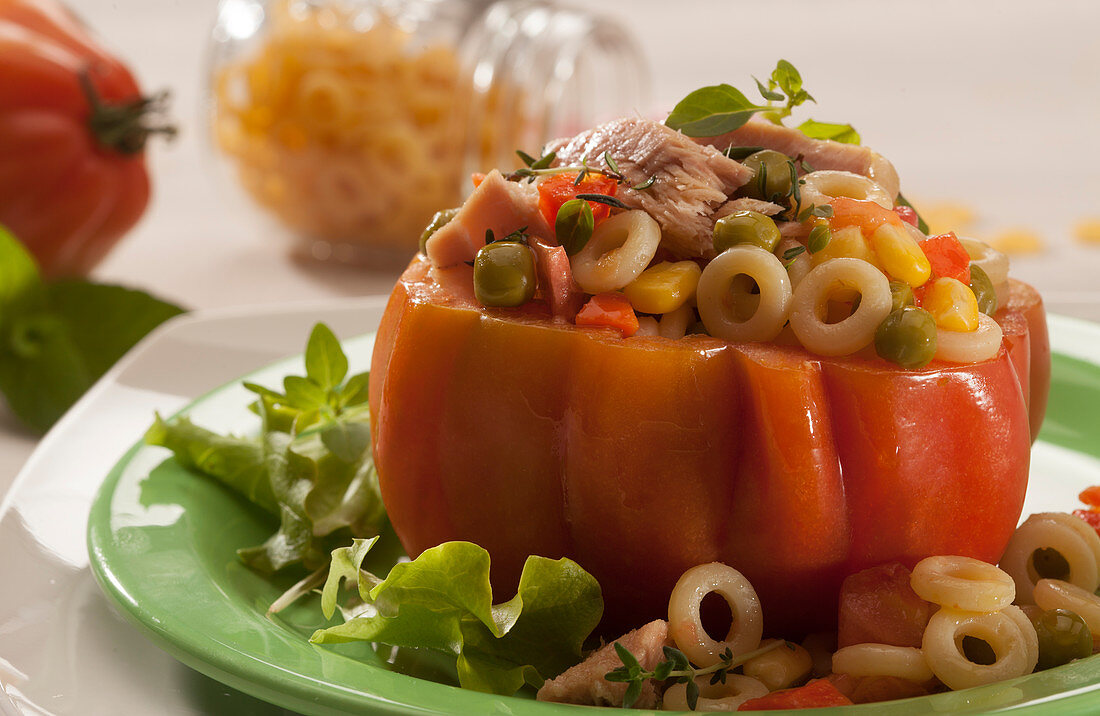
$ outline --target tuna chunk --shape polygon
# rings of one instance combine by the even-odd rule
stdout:
[[[578,164],[585,159],[593,166],[603,166],[603,154],[608,152],[632,187],[655,177],[653,185],[645,190],[623,189],[617,197],[630,207],[643,209],[656,219],[662,228],[662,245],[674,255],[685,258],[712,254],[711,241],[715,210],[725,203],[730,195],[752,177],[752,171],[711,147],[700,145],[680,133],[652,120],[628,118],[613,121],[585,132],[571,139],[551,142],[546,149],[556,151],[558,165]]]
[[[896,197],[899,190],[899,181],[896,171],[891,163],[872,149],[861,145],[847,144],[829,140],[819,140],[808,137],[796,128],[781,126],[759,117],[755,117],[740,128],[719,136],[695,138],[697,142],[723,151],[731,146],[758,146],[775,150],[792,157],[802,155],[807,163],[815,170],[829,169],[847,171],[869,177],[881,185],[891,196]]]
[[[628,684],[621,682],[609,682],[603,678],[606,673],[622,665],[614,647],[614,643],[609,643],[590,655],[585,661],[569,669],[554,679],[547,681],[538,692],[537,699],[543,701],[602,706],[621,706]],[[663,661],[663,647],[671,644],[668,635],[668,623],[662,620],[656,620],[615,640],[633,653],[645,670],[653,670],[658,662]],[[657,707],[659,696],[655,684],[647,680],[634,707],[644,709]]]
[[[485,243],[486,230],[490,228],[498,239],[526,226],[529,235],[550,239],[554,234],[538,210],[538,191],[533,185],[506,181],[498,170],[494,170],[485,177],[452,220],[433,234],[426,243],[426,254],[435,268],[446,268],[474,259],[478,251]]]
[[[785,210],[784,206],[770,202],[749,197],[741,197],[729,201],[722,205],[714,214],[714,218],[718,219],[739,211],[754,211],[769,216],[774,216]]]

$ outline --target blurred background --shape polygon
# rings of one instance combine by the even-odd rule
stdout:
[[[818,99],[795,117],[854,124],[867,143],[895,162],[904,191],[935,228],[953,229],[994,243],[1012,254],[1014,275],[1039,287],[1051,311],[1100,321],[1100,295],[1095,280],[1100,268],[1100,44],[1095,41],[1100,5],[1089,0],[1049,3],[931,0],[919,3],[883,3],[870,0],[686,1],[606,0],[583,8],[615,20],[634,36],[650,69],[652,82],[645,105],[620,107],[621,112],[660,116],[697,86],[727,82],[755,96],[751,76],[765,78],[781,57],[801,69],[806,88]],[[149,158],[155,193],[146,216],[94,272],[96,279],[141,286],[190,309],[387,292],[401,262],[372,270],[290,260],[288,230],[251,206],[218,169],[205,128],[215,3],[178,0],[77,0],[73,7],[93,25],[107,45],[130,63],[145,89],[169,88],[180,134],[174,143],[155,142]],[[615,78],[596,69],[588,82],[596,95],[614,93]]]

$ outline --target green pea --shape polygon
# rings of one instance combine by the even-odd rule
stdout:
[[[1074,612],[1063,609],[1053,609],[1042,613],[1033,619],[1039,643],[1039,656],[1037,670],[1042,670],[1065,664],[1075,659],[1087,657],[1092,654],[1092,636],[1089,628],[1082,618]]]
[[[912,289],[907,283],[901,281],[891,280],[889,284],[892,300],[892,311],[896,311],[905,306],[911,306],[915,305],[915,295]]]
[[[765,149],[748,156],[742,163],[753,171],[753,177],[742,187],[742,191],[745,195],[762,200],[771,201],[785,198],[791,194],[792,182],[790,158],[775,150]]]
[[[478,251],[474,264],[474,289],[477,300],[483,305],[493,307],[512,307],[521,305],[532,299],[535,291],[536,283],[535,263],[532,252],[525,244],[509,241],[498,241],[486,245]]]
[[[764,214],[753,211],[739,211],[721,218],[716,222],[713,232],[713,244],[716,252],[720,253],[738,244],[752,244],[773,252],[781,237],[779,229],[773,220]]]
[[[923,309],[912,306],[905,306],[898,310],[891,312],[876,330],[874,341],[876,351],[879,356],[907,369],[921,368],[933,359],[936,349],[936,324],[931,314]]]
[[[419,240],[419,253],[425,254],[426,250],[426,242],[433,234],[453,219],[457,214],[460,208],[451,208],[442,210],[434,214],[432,219],[423,231]]]
[[[970,270],[971,278],[969,286],[975,294],[980,312],[991,316],[997,311],[997,296],[991,280],[986,272],[978,265],[970,264]]]
[[[555,233],[559,243],[565,250],[567,255],[572,256],[581,251],[591,237],[594,231],[594,218],[591,207],[587,201],[579,199],[572,199],[563,203],[557,213],[555,223]]]

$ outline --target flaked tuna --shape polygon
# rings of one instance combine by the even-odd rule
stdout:
[[[715,211],[724,204],[732,193],[751,178],[752,171],[713,148],[699,144],[678,132],[652,120],[629,118],[606,123],[573,138],[553,141],[545,149],[557,152],[557,166],[578,164],[586,160],[594,167],[604,168],[604,154],[609,153],[631,187],[653,179],[652,186],[643,190],[622,189],[617,197],[629,207],[643,209],[657,220],[662,230],[662,246],[678,257],[713,256],[711,243]]]
[[[501,238],[519,229],[525,229],[528,234],[548,240],[552,239],[553,233],[538,209],[539,196],[536,188],[529,184],[506,181],[498,170],[492,170],[478,185],[453,219],[434,233],[426,243],[426,253],[435,268],[448,268],[474,259],[479,249],[485,244],[486,230],[492,230],[496,238]]]
[[[543,701],[602,706],[621,706],[628,684],[621,682],[608,682],[603,675],[622,665],[612,642],[602,647],[591,655],[586,660],[564,672],[556,678],[546,682],[538,692],[537,699]],[[663,658],[663,647],[671,644],[668,634],[668,623],[662,620],[656,620],[630,632],[616,640],[636,657],[644,670],[652,671]],[[652,681],[646,681],[634,707],[643,709],[656,707],[659,699],[657,688]]]
[[[762,118],[755,117],[740,128],[715,137],[700,137],[695,139],[698,143],[723,151],[732,146],[757,146],[775,150],[792,157],[801,156],[815,170],[829,169],[847,171],[869,177],[875,181],[894,197],[898,194],[900,184],[896,171],[890,162],[872,149],[864,146],[810,138],[796,128],[781,126]]]
[[[716,220],[739,211],[754,211],[769,216],[774,216],[784,211],[785,207],[775,203],[749,197],[740,197],[729,201],[724,204],[715,212],[714,217]]]

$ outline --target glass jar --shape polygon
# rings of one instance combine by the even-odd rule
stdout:
[[[406,260],[415,252],[421,231],[436,211],[460,204],[474,172],[517,167],[516,149],[537,155],[543,143],[622,114],[646,109],[649,76],[641,51],[620,26],[586,11],[534,0],[221,0],[213,33],[210,75],[211,140],[250,197],[299,237],[307,256],[376,265]]]

